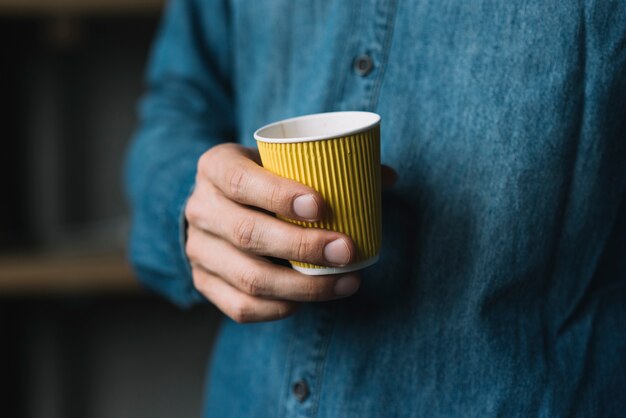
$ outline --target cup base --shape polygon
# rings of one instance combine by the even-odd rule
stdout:
[[[338,274],[350,272],[362,269],[374,264],[379,260],[379,255],[375,256],[363,261],[342,267],[332,267],[312,268],[308,268],[296,266],[293,266],[293,269],[304,274],[309,275],[321,275]]]

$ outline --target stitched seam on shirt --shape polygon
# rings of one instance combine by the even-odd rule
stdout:
[[[326,307],[324,308],[330,310],[324,313],[329,316],[321,319],[322,324],[320,326],[321,330],[327,332],[327,337],[323,342],[317,351],[316,355],[322,356],[322,360],[318,362],[315,371],[315,376],[317,380],[315,389],[316,397],[316,402],[311,407],[311,412],[310,417],[315,418],[318,414],[321,395],[323,377],[326,369],[328,351],[334,330],[336,319],[336,305],[333,303],[330,308]]]
[[[383,41],[381,53],[381,60],[380,71],[371,91],[368,109],[374,109],[377,105],[381,86],[384,79],[385,72],[388,62],[389,55],[395,29],[395,25],[397,17],[398,5],[398,0],[391,0],[389,8],[393,9],[388,15],[385,24]]]
[[[334,97],[328,96],[325,104],[326,110],[337,110],[336,108],[337,104],[343,104],[347,79],[348,79],[349,71],[343,71],[343,61],[341,61],[341,66],[338,73],[343,75],[340,77],[335,77],[332,86],[332,92],[334,92]],[[341,57],[349,57],[353,55],[349,52],[358,45],[358,37],[354,36],[355,32],[351,30],[349,39],[346,43]],[[362,13],[361,2],[357,2],[357,7],[350,8],[352,12],[350,22],[358,22],[362,17]],[[351,63],[347,63],[349,66]]]
[[[293,357],[296,334],[293,332],[289,332],[290,337],[287,348],[286,362],[285,373],[283,379],[284,384],[282,387],[281,394],[279,397],[278,412],[278,418],[283,418],[287,415],[288,404],[291,388],[291,380],[294,367],[294,361]],[[297,326],[297,317],[295,317],[292,326]]]

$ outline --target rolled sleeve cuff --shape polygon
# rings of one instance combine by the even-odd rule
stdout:
[[[172,158],[167,165],[151,170],[149,175],[135,175],[142,178],[136,188],[129,252],[130,259],[140,282],[150,289],[164,296],[180,307],[185,308],[206,300],[194,287],[190,264],[185,252],[186,232],[185,207],[195,183],[197,159],[206,149],[206,141],[200,146],[184,155],[178,155]],[[139,152],[131,153],[131,158],[145,158]],[[146,147],[137,147],[141,152],[145,152]]]

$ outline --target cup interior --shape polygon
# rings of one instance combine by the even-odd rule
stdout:
[[[270,124],[263,127],[256,131],[254,136],[257,141],[267,142],[287,143],[292,142],[306,142],[341,137],[364,131],[376,125],[380,122],[380,117],[377,113],[356,111],[346,111],[344,112],[334,112],[314,114],[288,119]]]

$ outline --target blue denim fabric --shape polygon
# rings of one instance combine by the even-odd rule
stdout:
[[[262,124],[301,114],[337,110],[370,110],[382,115],[382,158],[399,172],[399,182],[384,197],[384,238],[380,263],[364,271],[361,291],[347,300],[305,305],[292,319],[246,326],[225,319],[210,367],[205,414],[212,417],[614,417],[626,415],[626,33],[626,1],[544,1],[275,0],[233,1],[171,0],[151,59],[148,92],[142,104],[142,120],[129,155],[128,182],[135,212],[130,255],[142,281],[184,307],[203,300],[193,287],[181,242],[181,212],[194,180],[197,157],[214,144],[232,140],[254,147],[252,132]],[[354,58],[365,53],[373,59],[373,70],[363,76],[353,69]],[[305,380],[311,393],[302,402],[292,393],[293,383]]]

